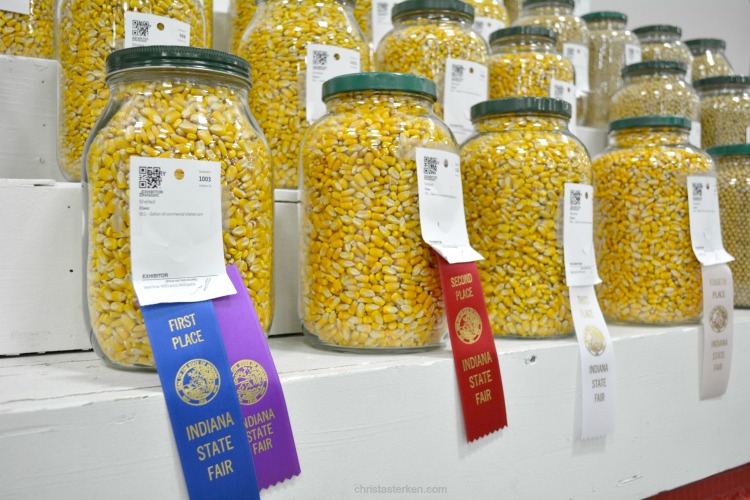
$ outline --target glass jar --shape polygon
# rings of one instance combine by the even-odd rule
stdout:
[[[725,249],[736,259],[728,264],[732,271],[734,286],[734,306],[740,308],[750,308],[750,232],[748,228],[750,217],[750,144],[735,144],[709,148],[706,152],[713,157],[716,166],[721,222],[722,239]]]
[[[634,29],[633,32],[638,38],[640,43],[642,61],[661,60],[682,62],[686,65],[688,73],[686,80],[692,82],[690,75],[693,61],[693,57],[688,47],[680,41],[682,33],[681,28],[673,25],[649,25]]]
[[[692,82],[703,79],[716,76],[725,76],[734,75],[734,71],[724,53],[726,46],[725,41],[718,39],[693,39],[685,42],[693,56],[692,73]]]
[[[307,71],[308,44],[325,45],[327,50],[337,51],[335,55],[346,59],[357,56],[360,61],[338,72],[370,71],[370,49],[345,0],[266,0],[259,3],[257,12],[243,35],[238,54],[250,62],[253,85],[249,95],[250,109],[259,122],[272,151],[276,187],[297,189],[298,185],[298,166],[301,142],[309,126],[319,116],[314,116],[307,104],[323,82],[312,83],[317,71]],[[307,85],[316,85],[315,90]]]
[[[559,337],[574,332],[564,269],[561,208],[564,195],[564,184],[569,182],[591,184],[591,164],[584,146],[567,129],[572,109],[570,104],[562,100],[534,97],[499,99],[483,102],[472,107],[471,114],[478,133],[462,145],[461,154],[465,210],[471,246],[484,256],[485,260],[477,262],[492,330],[495,335],[514,337],[537,338]]]
[[[736,75],[713,77],[696,81],[694,85],[700,97],[700,117],[702,128],[702,145],[706,148],[714,146],[750,142],[750,77]]]
[[[640,45],[637,37],[625,28],[627,21],[627,16],[621,12],[601,11],[587,14],[581,17],[587,24],[590,35],[589,81],[591,88],[588,99],[584,121],[585,126],[600,128],[606,126],[609,120],[609,110],[611,99],[623,82],[621,74],[622,69],[627,65],[641,62]]]
[[[519,16],[521,9],[521,0],[504,0],[504,5],[508,14],[509,23],[513,23]]]
[[[136,12],[161,16],[189,24],[190,30],[190,46],[205,47],[205,22],[202,5],[199,0],[140,0],[136,3],[112,1],[78,0],[61,0],[59,7],[58,40],[66,42],[58,44],[58,57],[60,62],[59,123],[58,162],[64,177],[70,181],[78,181],[81,177],[82,159],[85,142],[108,100],[108,88],[104,81],[106,57],[115,50],[125,46],[125,12]]]
[[[302,147],[300,269],[301,273],[300,314],[306,338],[315,345],[337,350],[359,350],[404,352],[438,347],[446,344],[447,330],[439,271],[433,252],[421,237],[418,200],[416,148],[429,148],[458,153],[458,147],[449,129],[431,112],[437,91],[433,82],[413,75],[385,73],[362,73],[337,77],[326,82],[323,87],[328,113],[311,127]]]
[[[571,60],[575,68],[577,91],[581,94],[589,91],[589,32],[584,21],[573,14],[575,4],[574,0],[526,0],[523,4],[521,16],[514,22],[514,26],[534,25],[547,27],[557,33],[557,49],[565,57]],[[579,113],[579,118],[583,118],[583,113]]]
[[[684,117],[646,116],[617,120],[610,123],[610,145],[593,163],[595,197],[594,214],[595,249],[599,276],[604,282],[597,286],[597,295],[605,318],[612,322],[652,324],[690,323],[698,321],[702,312],[702,293],[701,266],[694,254],[691,244],[686,176],[702,174],[713,170],[711,157],[687,143],[691,122]]]
[[[29,10],[28,14],[5,10],[0,10],[0,54],[36,58],[53,59],[55,55],[54,44],[54,0],[27,0]]]
[[[205,45],[208,49],[212,47],[213,37],[212,38],[213,30],[213,0],[202,0],[205,22]]]
[[[501,0],[467,0],[466,2],[474,7],[475,14],[473,28],[488,44],[492,33],[496,31],[504,28],[510,24],[507,11]]]
[[[252,20],[257,9],[255,0],[231,0],[229,10],[230,49],[232,53],[237,54],[239,50],[240,45],[244,32]]]
[[[445,76],[448,58],[458,59],[484,65],[488,64],[488,47],[481,37],[471,28],[474,18],[474,8],[469,4],[456,0],[408,0],[396,5],[392,10],[393,29],[383,37],[375,52],[375,66],[378,71],[390,72],[409,73],[433,80],[437,84],[438,100],[433,111],[438,117],[443,118]]]
[[[496,31],[491,38],[491,52],[489,66],[489,95],[490,99],[513,97],[550,97],[553,91],[552,86],[558,81],[574,85],[574,69],[572,63],[557,52],[556,45],[557,34],[549,29],[539,26],[516,26]]]
[[[692,86],[685,81],[686,67],[683,62],[651,60],[627,66],[622,71],[624,85],[612,96],[609,117],[612,121],[624,118],[652,115],[679,116],[692,120],[690,143],[698,145],[700,141],[699,98]],[[693,128],[696,132],[692,133]]]
[[[224,254],[226,263],[237,265],[251,295],[263,329],[267,332],[273,315],[272,271],[273,251],[273,187],[271,162],[268,147],[246,104],[250,70],[246,61],[222,52],[191,47],[151,46],[116,51],[107,58],[107,83],[110,88],[110,100],[87,143],[84,160],[83,183],[88,206],[86,213],[88,322],[94,347],[106,362],[119,368],[151,368],[155,365],[131,278],[129,196],[130,157],[138,156],[221,162]]]

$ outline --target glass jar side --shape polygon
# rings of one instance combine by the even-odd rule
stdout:
[[[642,74],[625,76],[623,85],[612,97],[609,112],[609,121],[623,118],[652,115],[673,116],[680,116],[696,122],[699,118],[700,102],[697,92],[684,80],[685,73],[678,71],[661,70],[648,74]]]
[[[700,100],[701,143],[704,148],[716,146],[749,142],[750,136],[750,85],[733,85],[729,84],[722,87],[703,90],[699,90]]]
[[[29,14],[24,14],[7,10],[0,10],[0,54],[36,58],[51,59],[55,58],[54,32],[55,14],[54,10],[55,4],[54,0],[28,0]]]

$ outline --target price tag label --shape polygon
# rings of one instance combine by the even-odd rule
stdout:
[[[25,15],[29,15],[31,11],[31,4],[30,0],[0,0],[0,11],[4,11],[17,13]]]
[[[138,12],[128,11],[125,14],[125,38],[124,47],[128,48],[141,46],[162,45],[190,46],[190,24],[171,18]]]
[[[642,52],[640,46],[636,44],[625,44],[625,64],[628,65],[639,63],[642,61]]]
[[[702,133],[701,122],[694,119],[691,123],[691,129],[689,135],[689,143],[699,148],[701,147],[701,135]]]
[[[481,64],[458,59],[446,58],[446,72],[443,104],[444,110],[444,120],[451,129],[459,144],[463,142],[475,132],[470,117],[470,110],[473,105],[487,100],[488,90],[488,74],[487,67]]]
[[[395,0],[376,0],[372,2],[372,43],[373,51],[377,49],[378,45],[385,34],[393,28],[391,17],[391,13],[393,6],[399,1]]]
[[[727,263],[735,259],[723,248],[719,210],[718,191],[715,177],[705,176],[687,176],[690,226],[692,247],[697,259],[705,266]]]
[[[750,125],[746,130],[746,143],[750,143]]]
[[[593,187],[588,185],[571,183],[566,183],[564,187],[564,257],[566,277],[566,282],[569,287],[593,285],[601,283],[596,266],[593,238]]]
[[[309,43],[307,47],[306,62],[306,90],[305,94],[306,116],[307,121],[311,123],[326,114],[326,106],[322,99],[322,86],[325,81],[340,75],[360,72],[360,52],[335,46]]]
[[[577,43],[565,43],[563,46],[563,56],[571,61],[575,70],[575,84],[579,96],[589,92],[589,49],[586,45]]]
[[[577,127],[577,96],[575,84],[561,81],[553,78],[550,84],[550,96],[553,98],[564,100],[571,105],[571,112],[572,112],[568,127],[570,131],[573,135],[576,135]]]

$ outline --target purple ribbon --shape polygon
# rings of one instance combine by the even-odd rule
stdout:
[[[286,405],[279,377],[265,336],[241,275],[235,266],[227,266],[227,272],[238,293],[213,300],[216,314],[225,346],[242,412],[247,435],[253,455],[259,489],[263,489],[300,474],[300,467]]]

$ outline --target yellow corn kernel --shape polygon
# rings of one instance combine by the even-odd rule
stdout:
[[[53,0],[29,0],[30,11],[29,15],[8,11],[0,10],[0,54],[50,59],[54,58],[54,23],[55,17]]]

